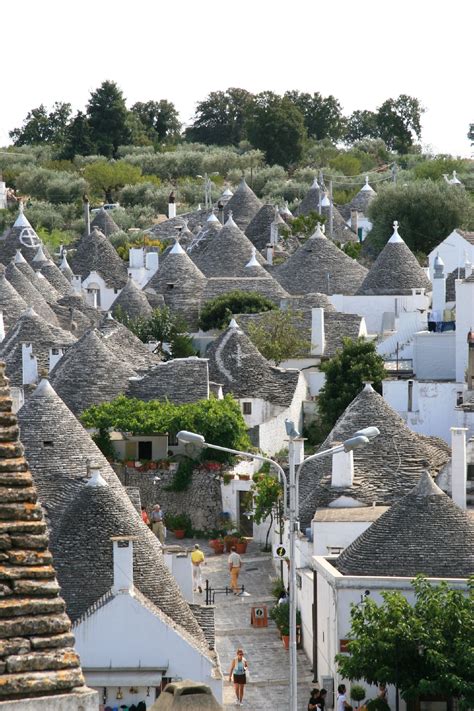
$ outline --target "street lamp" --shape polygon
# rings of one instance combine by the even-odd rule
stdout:
[[[357,432],[350,438],[336,446],[316,453],[302,460],[296,470],[295,453],[295,442],[302,439],[291,420],[286,420],[285,424],[289,442],[289,481],[282,467],[275,461],[270,458],[253,453],[240,451],[208,443],[202,435],[193,432],[183,431],[178,432],[177,437],[179,441],[230,453],[261,461],[268,462],[278,470],[284,489],[284,513],[287,514],[287,492],[289,492],[289,540],[290,546],[289,557],[290,561],[289,572],[289,623],[290,633],[289,650],[290,672],[290,704],[289,711],[297,711],[297,660],[296,637],[296,577],[295,548],[296,536],[299,528],[298,517],[298,483],[301,470],[305,463],[342,451],[348,452],[365,446],[380,433],[377,427],[369,427]]]

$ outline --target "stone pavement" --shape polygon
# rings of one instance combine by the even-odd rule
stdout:
[[[289,652],[284,648],[275,625],[270,619],[267,628],[252,628],[250,622],[250,612],[253,605],[267,605],[269,611],[274,602],[271,592],[271,580],[278,576],[273,567],[270,554],[261,552],[259,544],[251,542],[243,559],[243,567],[238,581],[250,593],[249,597],[236,597],[232,595],[215,594],[216,645],[225,679],[224,709],[237,709],[233,685],[228,682],[228,673],[237,648],[242,646],[249,665],[250,677],[245,692],[243,708],[253,711],[271,711],[289,709]],[[198,541],[206,557],[206,564],[202,571],[203,582],[207,579],[212,588],[223,588],[229,585],[229,573],[227,567],[227,554],[217,556],[209,547],[207,541]],[[298,649],[298,711],[306,711],[312,685],[311,665],[303,651]],[[204,602],[206,596],[195,593],[195,602]],[[185,545],[191,546],[195,541],[186,541]]]

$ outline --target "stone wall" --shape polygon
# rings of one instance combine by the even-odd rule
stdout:
[[[169,491],[164,490],[173,481],[174,473],[167,471],[137,471],[136,469],[114,464],[114,468],[123,485],[140,489],[141,504],[146,506],[148,514],[155,503],[160,503],[164,513],[185,513],[189,515],[194,529],[201,531],[218,528],[220,515],[223,510],[220,480],[215,480],[216,472],[208,471],[202,467],[198,467],[194,470],[192,480],[187,490],[181,492]]]

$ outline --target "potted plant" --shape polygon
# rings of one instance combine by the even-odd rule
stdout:
[[[214,552],[216,555],[223,554],[225,546],[223,538],[217,538],[219,539],[215,539],[213,547]]]
[[[285,603],[278,604],[273,607],[270,612],[270,617],[275,623],[279,631],[285,649],[289,649],[289,602],[283,602]],[[301,623],[301,613],[297,609],[296,616],[297,628]]]
[[[250,475],[248,474],[239,474],[239,479],[242,480],[246,481],[250,480]]]
[[[173,531],[176,538],[180,539],[184,538],[186,534],[191,530],[191,522],[189,516],[186,514],[166,514],[165,519],[166,527]]]
[[[239,537],[235,532],[227,534],[224,538],[224,541],[226,549],[226,551],[230,553],[231,552],[231,548],[237,544]]]
[[[228,473],[222,474],[224,475],[222,476],[224,485],[228,485],[233,480],[234,476]]]
[[[246,538],[242,537],[240,537],[237,541],[235,545],[236,547],[236,552],[239,554],[245,554],[247,549],[248,542]]]
[[[360,702],[364,700],[366,696],[366,692],[365,688],[357,684],[353,684],[355,685],[351,685],[350,693],[350,697],[357,705],[357,709],[360,706]]]

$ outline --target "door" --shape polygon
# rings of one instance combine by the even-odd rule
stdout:
[[[248,491],[238,491],[239,499],[239,529],[242,536],[249,537],[253,537],[253,516],[246,516],[245,513],[251,512],[253,508],[253,500],[252,493]]]
[[[138,459],[141,460],[148,460],[148,461],[152,460],[152,441],[138,441]]]

